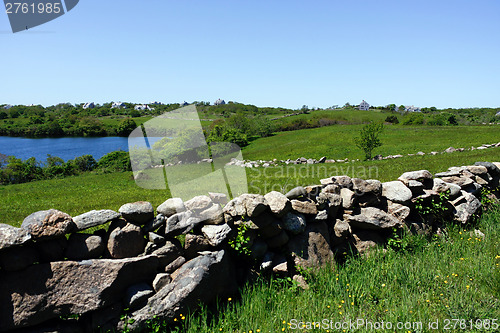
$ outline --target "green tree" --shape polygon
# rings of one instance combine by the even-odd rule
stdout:
[[[134,120],[130,118],[128,118],[123,120],[119,123],[117,132],[119,136],[128,136],[133,130],[137,128],[137,126]]]
[[[373,123],[373,122],[364,126],[361,130],[358,137],[354,139],[356,146],[364,151],[365,155],[365,160],[369,160],[372,156],[372,152],[375,148],[380,147],[382,143],[379,137],[383,130],[385,126],[381,123]]]

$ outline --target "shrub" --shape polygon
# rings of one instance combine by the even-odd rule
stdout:
[[[105,155],[99,160],[97,164],[98,168],[104,171],[131,171],[131,165],[130,160],[129,153],[124,151],[115,151]]]
[[[365,154],[365,160],[371,159],[372,151],[376,148],[382,145],[382,143],[379,138],[379,136],[383,130],[383,124],[379,123],[369,123],[363,127],[359,134],[359,136],[354,139],[357,147],[363,150]]]
[[[394,115],[391,115],[386,117],[385,122],[391,123],[393,124],[397,124],[399,123],[399,119]]]

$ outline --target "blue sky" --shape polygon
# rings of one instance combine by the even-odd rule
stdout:
[[[399,104],[444,107],[500,107],[500,0],[409,1],[359,1],[292,1],[193,0],[187,1],[148,0],[82,0],[73,10],[58,19],[24,32],[12,34],[6,13],[0,13],[1,72],[0,104],[43,104],[120,101],[147,102],[157,100],[167,103],[200,100],[213,102],[218,98],[263,106],[302,107],[325,107],[348,102],[356,105],[363,99],[373,105]]]

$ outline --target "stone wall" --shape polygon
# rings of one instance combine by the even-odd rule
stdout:
[[[87,332],[110,329],[140,330],[155,316],[170,322],[189,307],[234,294],[241,283],[251,274],[278,274],[292,277],[305,288],[304,280],[297,273],[297,267],[316,267],[333,263],[345,253],[364,253],[376,245],[384,245],[389,237],[404,230],[420,234],[440,233],[444,221],[454,220],[464,224],[472,223],[481,211],[481,195],[498,190],[500,178],[500,163],[479,162],[472,166],[452,167],[447,171],[433,175],[425,170],[404,173],[395,181],[385,182],[338,176],[322,179],[319,185],[295,188],[286,194],[271,192],[264,195],[244,194],[228,202],[224,194],[211,193],[207,196],[199,196],[184,202],[178,198],[170,198],[155,209],[149,202],[126,203],[117,212],[110,210],[93,211],[74,217],[54,209],[32,213],[23,222],[21,228],[0,224],[0,332],[15,330],[21,332]],[[438,210],[430,211],[424,207],[432,207],[431,203],[437,204]]]

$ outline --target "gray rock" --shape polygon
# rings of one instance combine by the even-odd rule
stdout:
[[[291,200],[292,209],[299,213],[304,214],[313,215],[317,214],[318,211],[316,205],[313,201],[309,200],[307,201],[297,200],[293,199],[295,200]]]
[[[227,224],[224,224],[220,225],[207,225],[203,226],[201,230],[203,234],[208,241],[210,245],[215,247],[223,243],[227,238],[232,230]]]
[[[329,178],[321,179],[320,178],[320,182],[323,186],[324,185],[334,184],[335,182],[334,177],[327,177]]]
[[[471,173],[475,175],[484,175],[488,173],[488,169],[484,166],[480,165],[476,165],[472,166],[465,166],[464,168]]]
[[[281,255],[282,254],[278,254],[274,256],[274,257],[271,265],[273,273],[279,275],[284,276],[288,275],[288,264],[285,256]]]
[[[355,193],[351,190],[347,188],[341,188],[340,195],[342,199],[342,204],[343,208],[348,209],[349,209],[353,208],[356,202],[357,197]]]
[[[450,188],[446,182],[439,178],[434,178],[433,181],[433,186],[432,190],[433,190],[439,193],[443,193],[450,190]]]
[[[200,235],[199,235],[188,233],[186,235],[184,247],[185,251],[185,256],[189,259],[196,257],[199,253],[200,252],[208,250],[210,246],[210,244],[206,238]]]
[[[140,225],[144,225],[145,224],[154,218],[154,209],[151,203],[143,201],[138,201],[138,202],[123,204],[119,209],[119,213],[121,213],[122,217],[129,222]]]
[[[456,151],[456,149],[452,147],[447,148],[444,152],[447,153],[451,153]]]
[[[184,205],[187,209],[192,211],[196,213],[200,212],[212,206],[213,204],[212,200],[208,196],[204,195],[200,195],[193,198],[185,202]]]
[[[288,243],[287,248],[292,255],[295,265],[305,268],[311,268],[321,266],[328,264],[334,263],[333,254],[330,246],[328,228],[326,223],[315,223],[307,225],[307,226],[302,234],[292,237]]]
[[[112,210],[93,210],[77,216],[72,219],[76,225],[78,231],[84,230],[93,227],[101,225],[111,221],[120,217],[122,215]]]
[[[392,181],[390,182],[386,182],[382,184],[382,196],[386,197],[389,200],[395,202],[404,204],[410,201],[412,197],[412,191],[400,181]]]
[[[158,262],[157,258],[150,256],[148,257],[114,260],[104,259],[75,262],[71,261],[63,261],[46,264],[33,265],[22,271],[14,272],[5,272],[0,275],[0,305],[0,331],[11,330],[15,328],[30,327],[61,316],[76,315],[86,313],[103,308],[107,304],[113,304],[121,300],[125,291],[130,285],[143,281],[153,279],[156,273]]]
[[[406,220],[410,214],[411,211],[410,208],[404,205],[390,201],[388,201],[388,213],[396,218],[400,221],[402,222]]]
[[[325,156],[321,157],[318,161],[318,163],[325,163],[326,161],[326,157]]]
[[[172,273],[181,267],[186,261],[187,260],[183,257],[181,256],[177,258],[165,267],[165,272],[170,274],[171,273]]]
[[[27,242],[31,239],[31,235],[24,229],[15,227],[5,224],[0,224],[0,250],[12,247],[21,245]]]
[[[110,233],[107,245],[107,248],[111,257],[117,259],[133,257],[138,255],[142,253],[144,249],[146,241],[143,233],[140,227],[131,223],[127,223],[125,226],[116,228]]]
[[[229,261],[224,251],[217,252],[208,252],[189,261],[178,270],[173,278],[172,282],[166,285],[157,293],[149,299],[147,305],[131,314],[131,323],[127,327],[132,331],[138,331],[146,328],[146,323],[154,316],[160,317],[168,324],[181,313],[186,313],[185,309],[197,306],[199,302],[208,303],[218,296],[222,298],[229,293],[236,291],[237,287]]]
[[[423,183],[416,180],[408,180],[406,183],[407,187],[409,188],[413,195],[414,196],[422,193],[424,189],[424,185]]]
[[[257,194],[242,194],[240,197],[243,201],[245,208],[247,217],[255,217],[259,215],[269,208],[269,206],[264,196]]]
[[[327,193],[336,194],[340,195],[340,186],[339,186],[335,184],[327,184],[322,190],[323,193]]]
[[[352,178],[353,187],[352,189],[357,192],[360,193],[368,193],[381,194],[382,189],[382,185],[380,181],[376,180],[365,180],[357,178]]]
[[[95,259],[100,257],[103,253],[106,247],[105,243],[102,237],[98,235],[87,234],[79,233],[74,233],[69,237],[65,256],[70,260],[74,260]]]
[[[463,202],[459,203],[458,205],[454,205],[456,210],[455,215],[455,220],[464,224],[468,223],[472,218],[475,213],[478,212],[481,207],[481,202],[473,195],[469,193],[462,191],[462,195],[464,199]]]
[[[151,297],[154,293],[153,289],[149,285],[145,283],[139,283],[128,287],[125,293],[124,305],[132,311],[140,308],[146,304],[149,297]]]
[[[304,187],[300,186],[294,188],[285,194],[286,197],[291,200],[291,199],[295,199],[301,196],[306,195],[306,191]]]
[[[172,281],[171,275],[167,273],[161,273],[157,274],[152,284],[154,291],[157,292]]]
[[[243,201],[241,197],[236,197],[225,205],[223,209],[223,213],[228,215],[234,218],[246,215],[246,209]]]
[[[51,210],[39,211],[34,213],[25,218],[21,226],[25,230],[31,235],[32,239],[37,240],[53,239],[56,238],[61,237],[73,231],[76,227],[70,215],[54,209],[49,209]]]
[[[165,242],[165,238],[164,237],[157,234],[153,232],[149,232],[148,234],[148,238],[149,242],[150,242],[154,244],[161,244]]]
[[[291,210],[291,205],[290,201],[286,196],[281,193],[276,191],[271,191],[273,192],[266,193],[264,197],[270,208],[272,213],[276,214],[279,217],[281,217]]]
[[[304,290],[308,290],[309,289],[309,285],[307,284],[306,279],[302,276],[297,274],[293,276],[292,279],[297,285],[299,287]]]
[[[167,220],[165,230],[165,236],[176,236],[182,234],[186,234],[202,222],[200,218],[192,213],[192,211],[184,211],[186,212],[177,213],[171,216]]]
[[[17,271],[22,270],[30,266],[37,261],[39,257],[37,252],[31,247],[27,246],[18,246],[20,247],[6,249],[0,252],[0,266],[3,270],[8,271]]]
[[[282,222],[282,228],[294,234],[298,234],[304,231],[306,226],[306,221],[305,217],[301,214],[300,213],[296,214],[289,212],[283,217]]]
[[[205,224],[216,224],[214,225],[222,224],[224,221],[223,212],[219,204],[213,204],[213,205],[204,210],[195,216],[198,217]]]
[[[417,171],[412,171],[403,173],[398,179],[404,183],[405,183],[410,180],[414,180],[422,182],[426,179],[432,179],[433,177],[431,173],[427,170],[421,170]]]
[[[158,213],[163,215],[168,218],[169,217],[177,213],[180,213],[185,211],[186,209],[183,202],[181,198],[169,198],[159,206],[157,207],[157,211]]]
[[[224,205],[228,203],[228,198],[226,194],[222,193],[218,193],[208,192],[209,196],[212,201],[217,204]]]
[[[475,164],[473,165],[479,166],[483,166],[487,168],[488,173],[492,176],[500,176],[500,168],[496,165],[494,163],[488,162],[475,162]]]
[[[337,176],[333,177],[335,180],[335,184],[339,185],[341,188],[345,188],[352,189],[353,187],[352,179],[348,176],[345,175],[341,176]]]
[[[395,227],[401,223],[396,218],[377,208],[371,207],[362,208],[360,214],[349,217],[349,224],[355,228],[364,229],[385,229]]]
[[[158,230],[161,226],[165,224],[167,219],[163,214],[158,214],[155,218],[151,220],[147,223],[144,225],[143,230],[146,232],[150,232]]]
[[[378,233],[371,231],[364,230],[360,230],[353,234],[354,245],[359,254],[363,255],[368,253],[369,251],[377,246],[377,244],[383,244],[384,240]]]
[[[167,241],[163,246],[159,248],[151,253],[158,258],[159,263],[159,267],[162,269],[171,263],[183,254],[179,243],[172,241]]]

